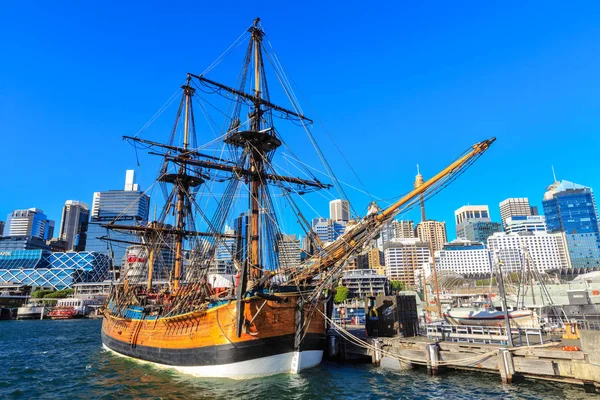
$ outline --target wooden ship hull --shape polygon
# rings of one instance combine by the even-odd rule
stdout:
[[[256,297],[245,300],[244,313],[246,328],[239,338],[236,333],[236,300],[213,308],[170,317],[142,317],[141,310],[129,309],[128,314],[140,314],[131,318],[121,318],[111,314],[110,307],[105,311],[102,328],[102,341],[105,348],[121,355],[175,369],[182,372],[201,377],[224,377],[239,379],[282,373],[293,373],[318,365],[321,361],[326,342],[323,303],[318,306],[319,310],[304,308],[307,324],[301,345],[296,349],[296,321],[298,317],[298,295],[280,296],[281,301],[274,301]]]

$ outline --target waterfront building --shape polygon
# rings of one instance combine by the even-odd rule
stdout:
[[[94,252],[51,252],[47,250],[36,249],[38,250],[22,250],[0,251],[0,281],[59,290],[72,287],[73,283],[86,282],[101,282],[107,278],[110,267],[110,260],[108,256]]]
[[[95,192],[93,198],[90,222],[88,228],[86,246],[87,250],[112,255],[115,266],[120,266],[128,246],[128,242],[139,243],[141,238],[137,235],[119,232],[116,238],[122,242],[108,242],[102,238],[108,236],[107,229],[100,226],[112,222],[122,225],[141,226],[148,224],[148,218],[150,198],[140,190],[138,185],[134,183],[134,174],[132,169],[126,172],[125,190],[111,190],[103,192]]]
[[[279,268],[297,268],[300,266],[301,256],[301,248],[300,241],[295,234],[282,234],[277,242],[277,244],[279,255]]]
[[[0,221],[0,237],[3,236],[4,228],[5,224],[4,221]]]
[[[342,276],[341,285],[349,289],[349,298],[361,298],[368,296],[386,295],[388,286],[388,277],[380,275],[373,269],[354,269],[345,271]]]
[[[436,253],[436,267],[438,271],[451,271],[462,275],[466,277],[490,275],[491,269],[490,254],[484,243],[471,241],[463,239],[457,239],[451,242],[446,243],[440,251]]]
[[[5,236],[0,238],[0,251],[27,250],[49,250],[51,249],[46,242],[46,241],[40,238],[31,236]]]
[[[544,232],[547,230],[546,227],[545,216],[514,216],[508,217],[505,221],[505,229],[506,233],[529,232],[540,231]]]
[[[67,250],[80,251],[85,250],[89,215],[89,206],[85,203],[73,200],[67,200],[63,208],[61,221],[59,238],[67,243]]]
[[[425,263],[429,262],[430,256],[429,243],[423,242],[416,238],[407,238],[403,239],[396,239],[384,244],[385,273],[389,280],[398,280],[403,282],[407,285],[411,286],[415,284],[415,271],[420,268]]]
[[[329,204],[330,212],[330,219],[333,221],[339,221],[348,222],[350,218],[349,202],[346,200],[339,199],[331,201]]]
[[[548,187],[544,195],[543,205],[547,228],[549,232],[564,232],[572,268],[585,268],[596,267],[600,265],[600,234],[598,224],[598,219],[594,196],[591,188],[564,180],[555,183]]]
[[[446,227],[445,222],[430,220],[426,220],[417,224],[416,232],[417,230],[417,236],[422,242],[426,242],[431,244],[431,248],[433,252],[440,250],[447,241]]]
[[[503,262],[503,272],[508,272],[521,271],[526,259],[525,253],[528,252],[533,263],[531,267],[536,269],[541,272],[549,270],[557,270],[570,267],[565,261],[562,239],[561,235],[556,235],[541,231],[530,232],[508,233],[502,232],[496,233],[488,238],[487,244],[493,261],[496,257]]]
[[[5,236],[27,236],[36,237],[44,240],[48,240],[52,238],[54,229],[54,221],[48,219],[42,210],[35,208],[31,208],[27,209],[15,210],[10,214],[8,216],[5,231]]]
[[[528,198],[509,198],[504,200],[499,204],[500,208],[501,219],[503,226],[506,226],[506,222],[508,218],[512,217],[521,216],[531,216],[532,214],[531,206],[530,206]]]

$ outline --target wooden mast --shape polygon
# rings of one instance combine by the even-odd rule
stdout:
[[[263,155],[257,147],[251,145],[250,152],[250,171],[258,173],[252,177],[251,184],[250,225],[251,229],[250,238],[250,276],[254,278],[260,277],[260,252],[259,245],[260,241],[259,228],[260,213],[259,200],[261,181],[261,176],[263,165],[262,159]],[[262,37],[262,33],[258,27],[259,18],[255,19],[252,31],[252,39],[254,47],[255,93],[254,109],[251,129],[255,132],[260,131],[261,111],[261,88],[260,83],[261,79],[260,70],[260,44]]]
[[[176,222],[176,228],[178,232],[175,236],[175,262],[173,278],[173,288],[176,292],[180,285],[183,262],[183,244],[185,225],[185,199],[186,193],[189,188],[189,181],[184,178],[187,173],[187,167],[185,163],[182,163],[179,169],[179,178],[175,183],[177,187]],[[189,85],[191,78],[188,74],[186,85],[183,86],[185,98],[184,132],[183,141],[183,146],[184,152],[180,157],[185,159],[190,157],[187,153],[189,142],[189,123],[190,103],[191,97],[195,90]]]

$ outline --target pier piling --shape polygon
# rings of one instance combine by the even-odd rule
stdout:
[[[513,377],[515,370],[513,360],[513,356],[511,352],[506,348],[499,348],[498,351],[498,366],[503,383],[507,383],[508,384],[512,383]]]
[[[425,351],[427,359],[427,370],[429,375],[433,376],[437,376],[439,372],[439,362],[440,358],[439,351],[439,347],[437,342],[432,343],[428,343],[425,347]]]
[[[378,339],[374,339],[372,342],[374,347],[374,350],[372,356],[372,364],[375,366],[379,366],[382,358],[382,354],[381,350],[383,343],[384,342]]]

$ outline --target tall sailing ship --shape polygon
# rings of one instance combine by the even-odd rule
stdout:
[[[383,225],[424,198],[434,195],[467,168],[489,148],[494,138],[473,145],[445,169],[385,209],[371,202],[367,216],[353,219],[339,239],[323,244],[302,214],[297,199],[309,192],[340,186],[317,146],[317,152],[332,178],[332,184],[322,182],[307,168],[302,168],[304,177],[282,174],[274,157],[280,147],[288,148],[283,137],[274,125],[274,116],[293,121],[304,129],[315,145],[309,127],[312,121],[301,112],[288,80],[257,19],[247,32],[248,45],[236,88],[208,79],[206,74],[188,74],[169,142],[161,143],[134,137],[124,137],[137,147],[144,146],[163,159],[156,181],[165,196],[165,203],[155,221],[143,226],[127,226],[115,221],[106,225],[108,242],[121,242],[118,232],[139,234],[146,256],[134,260],[142,267],[136,273],[122,272],[120,283],[115,283],[105,308],[102,327],[102,341],[105,348],[122,355],[168,367],[198,376],[242,378],[288,372],[295,373],[320,364],[325,344],[327,303],[331,301],[332,291],[348,259],[370,243]],[[199,146],[196,140],[193,106],[200,92],[202,97],[219,96],[231,103],[226,125],[217,140]],[[288,262],[281,254],[282,222],[275,197],[276,192],[281,194],[310,241],[313,251],[300,265]],[[230,248],[236,276],[228,290],[219,290],[213,286],[208,274],[217,252]],[[292,105],[291,109],[274,104],[270,98],[264,61],[270,63]],[[232,232],[227,227],[240,200],[246,211],[238,228]],[[203,151],[217,141],[224,147],[220,154]],[[165,272],[165,252],[174,256],[173,267]],[[237,243],[235,250],[223,245],[232,239]],[[229,49],[240,45],[240,38]],[[223,193],[215,194],[219,184]]]

